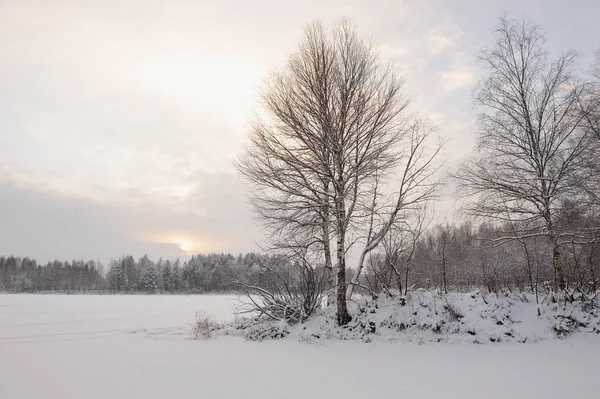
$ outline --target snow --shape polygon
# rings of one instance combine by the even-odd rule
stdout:
[[[190,325],[197,311],[204,311],[220,321],[232,320],[236,298],[228,296],[111,296],[0,295],[0,399],[36,398],[98,398],[264,398],[380,398],[397,397],[508,398],[597,398],[600,391],[600,381],[597,377],[600,342],[596,334],[581,334],[565,340],[555,340],[532,344],[506,343],[487,345],[437,343],[422,345],[377,341],[367,344],[358,341],[318,340],[313,342],[289,339],[249,342],[240,337],[220,336],[213,340],[199,341],[190,339]]]
[[[592,301],[577,301],[551,300],[551,295],[545,295],[538,305],[533,294],[513,293],[484,294],[478,291],[467,293],[451,293],[444,295],[432,291],[416,290],[406,296],[396,295],[392,298],[381,296],[375,301],[364,297],[356,298],[350,304],[355,318],[342,330],[336,326],[335,306],[322,309],[305,323],[292,326],[280,323],[249,323],[243,334],[249,338],[260,340],[274,336],[307,341],[314,341],[328,339],[357,340],[365,342],[428,343],[460,343],[493,344],[510,342],[532,343],[591,335],[600,340],[600,304],[597,298],[592,307]]]

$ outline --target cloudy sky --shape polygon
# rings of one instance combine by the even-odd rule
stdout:
[[[40,260],[81,258],[105,261],[122,253],[169,257],[209,251],[240,252],[254,249],[259,232],[244,198],[244,188],[231,164],[244,145],[251,116],[257,109],[257,95],[268,72],[283,64],[301,38],[303,24],[316,18],[328,23],[347,17],[354,20],[361,34],[375,37],[385,57],[391,58],[407,80],[406,88],[414,96],[413,109],[429,116],[448,141],[449,166],[455,165],[471,150],[476,114],[469,95],[478,75],[474,54],[483,46],[492,43],[491,30],[501,14],[531,19],[543,27],[553,51],[576,48],[583,53],[582,68],[600,45],[600,3],[594,0],[487,0],[378,1],[356,0],[270,0],[168,1],[146,0],[0,0],[0,253],[35,257]]]

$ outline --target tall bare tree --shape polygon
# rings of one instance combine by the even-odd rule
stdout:
[[[275,247],[299,246],[321,255],[327,269],[333,264],[330,244],[336,239],[335,260],[337,321],[341,326],[350,320],[347,308],[346,254],[361,229],[369,221],[368,206],[376,180],[388,177],[401,160],[422,152],[421,135],[415,134],[414,123],[406,109],[409,102],[402,92],[403,80],[398,77],[390,65],[381,65],[374,44],[359,37],[350,23],[344,20],[329,34],[319,22],[306,26],[304,40],[290,57],[285,68],[271,77],[262,96],[267,116],[255,122],[250,133],[250,146],[237,164],[241,174],[252,184],[250,198],[266,228],[276,241]],[[413,147],[402,147],[403,141],[415,139]],[[411,162],[412,168],[423,164]]]
[[[561,198],[576,192],[572,176],[580,175],[583,165],[583,154],[589,130],[584,127],[585,114],[581,108],[584,87],[575,74],[576,52],[569,51],[550,61],[545,45],[545,38],[536,25],[528,22],[501,18],[495,32],[495,45],[481,52],[480,59],[486,73],[476,92],[475,100],[482,110],[479,121],[478,144],[476,155],[462,167],[458,174],[464,193],[477,195],[477,200],[468,209],[476,215],[507,221],[518,220],[529,223],[530,231],[518,233],[522,236],[546,236],[551,245],[557,287],[565,287],[565,281],[560,250],[560,237],[555,221]]]
[[[600,49],[595,53],[595,60],[591,67],[590,76],[590,83],[588,87],[587,95],[583,102],[584,106],[582,112],[584,113],[586,126],[591,132],[586,152],[587,170],[587,175],[582,178],[577,176],[576,181],[587,195],[590,205],[596,209],[600,208],[600,163],[598,159],[600,155]]]

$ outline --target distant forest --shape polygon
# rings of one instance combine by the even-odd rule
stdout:
[[[497,226],[486,223],[434,224],[430,221],[418,224],[421,228],[412,230],[393,230],[383,242],[381,250],[368,256],[357,286],[359,292],[373,295],[393,289],[406,294],[408,290],[418,288],[437,289],[442,292],[471,290],[480,286],[492,292],[504,289],[529,290],[533,292],[543,291],[551,285],[555,278],[550,244],[542,237],[531,237],[526,240],[513,238],[511,230],[521,227],[508,224]],[[76,292],[165,294],[174,293],[199,293],[243,291],[254,292],[257,288],[289,295],[313,287],[318,292],[332,292],[333,286],[323,262],[307,266],[297,262],[293,255],[248,253],[235,256],[231,254],[209,254],[195,255],[185,262],[159,259],[155,262],[146,255],[136,260],[132,255],[111,259],[107,268],[95,261],[50,262],[41,266],[32,258],[0,257],[0,292]],[[576,239],[588,228],[600,223],[585,207],[565,202],[557,218],[557,227],[576,238],[564,242],[562,255],[565,279],[585,292],[596,292],[600,285],[600,239],[582,243]],[[354,278],[356,268],[349,268],[347,277]]]
[[[260,274],[259,264],[265,261],[269,256],[251,253],[244,255],[219,254],[197,255],[184,262],[159,259],[155,262],[146,255],[136,260],[131,254],[110,261],[106,273],[103,265],[96,261],[53,261],[41,266],[35,259],[10,256],[0,258],[0,291],[11,292],[84,292],[129,293],[141,292],[150,293],[193,293],[231,291],[235,288],[231,283],[238,279],[260,283]]]

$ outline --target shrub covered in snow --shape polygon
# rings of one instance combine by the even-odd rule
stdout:
[[[203,312],[197,312],[195,321],[192,326],[192,331],[196,339],[200,339],[204,340],[209,339],[214,337],[214,333],[219,327],[215,320],[213,316]]]
[[[267,319],[255,319],[241,326],[243,337],[248,340],[255,341],[262,341],[266,339],[277,339],[282,338],[290,334],[290,325],[284,320],[278,320],[278,321]]]
[[[303,322],[312,315],[321,305],[324,295],[326,280],[326,272],[324,268],[314,268],[307,262],[294,262],[285,257],[272,257],[269,261],[260,265],[264,279],[271,282],[264,287],[237,280],[237,285],[243,288],[246,292],[246,297],[241,300],[241,305],[237,311],[241,314],[250,315],[257,318],[256,323],[261,325],[260,330],[267,325],[280,323],[292,325]]]

